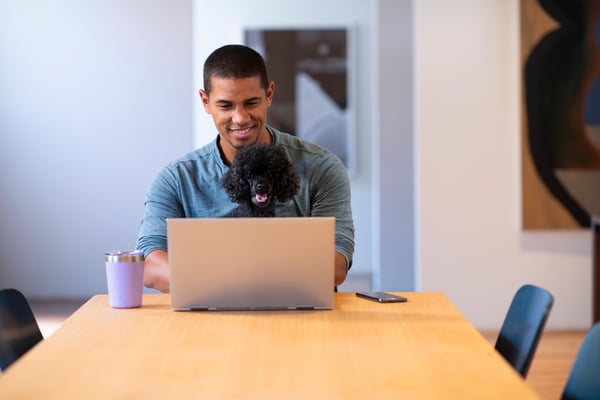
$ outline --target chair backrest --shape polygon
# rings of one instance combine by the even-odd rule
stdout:
[[[566,383],[562,396],[562,400],[575,400],[600,399],[600,323],[596,323],[587,333],[577,355],[573,366]]]
[[[528,371],[540,339],[544,327],[553,303],[553,297],[547,290],[533,285],[528,284],[519,288],[514,296],[502,325],[494,348],[517,370],[522,377],[526,377]]]
[[[28,301],[22,293],[15,289],[4,289],[0,291],[0,369],[4,370],[36,344],[42,340],[43,338],[37,322]]]

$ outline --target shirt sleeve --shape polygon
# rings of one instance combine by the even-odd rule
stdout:
[[[151,185],[146,196],[144,207],[144,214],[141,224],[136,247],[144,252],[145,257],[154,250],[167,250],[167,237],[166,218],[184,217],[184,213],[179,194],[179,188],[173,172],[167,167],[162,170],[157,176]]]
[[[324,158],[319,167],[315,169],[314,183],[311,188],[313,200],[311,214],[313,216],[334,216],[336,219],[336,240],[335,238],[336,251],[340,253],[346,258],[348,269],[351,267],[354,250],[354,228],[351,205],[351,194],[349,178],[345,166],[337,157],[331,155],[328,157]]]

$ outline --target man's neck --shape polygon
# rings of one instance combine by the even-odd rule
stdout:
[[[231,166],[233,160],[237,154],[238,150],[228,145],[228,153],[223,148],[220,134],[217,138],[217,145],[222,160],[227,166]],[[273,144],[273,137],[271,132],[265,127],[263,132],[257,139],[253,144]]]

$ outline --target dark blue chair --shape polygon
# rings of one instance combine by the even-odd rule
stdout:
[[[43,337],[35,317],[26,298],[22,293],[15,289],[4,289],[0,291],[0,370],[3,371],[35,345],[43,339]]]
[[[572,369],[567,380],[562,396],[562,400],[585,400],[600,399],[600,323],[596,323],[587,333],[577,355]]]
[[[514,296],[502,325],[494,348],[506,359],[524,379],[527,374],[553,303],[553,296],[546,290],[534,285],[527,284],[519,288]]]

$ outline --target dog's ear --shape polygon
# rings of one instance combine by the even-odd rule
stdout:
[[[231,167],[226,173],[222,179],[221,184],[225,189],[229,196],[232,202],[237,203],[244,202],[248,196],[249,198],[250,188],[248,182],[240,173],[239,169],[236,165],[235,162]]]
[[[272,171],[274,179],[274,191],[275,195],[280,202],[284,202],[292,198],[297,193],[299,186],[299,178],[293,166],[290,162],[285,152],[282,148],[274,146],[273,148],[272,161]]]

